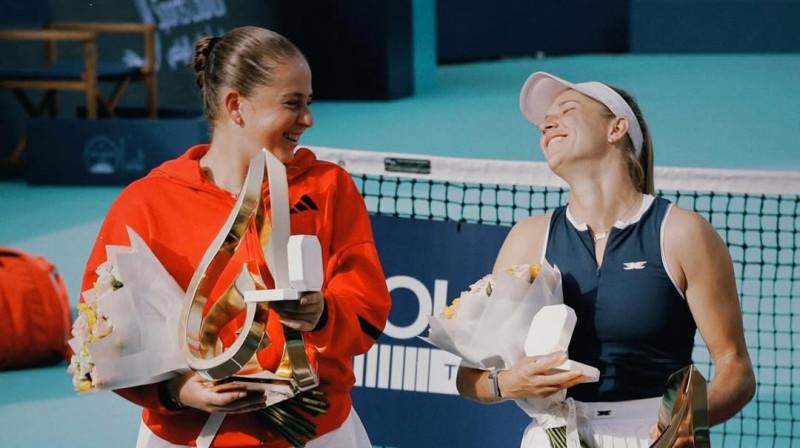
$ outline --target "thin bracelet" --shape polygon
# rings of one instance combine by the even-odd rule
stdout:
[[[501,399],[503,398],[499,385],[498,379],[500,371],[494,370],[496,371],[490,371],[488,377],[488,390],[491,396]]]
[[[165,380],[158,384],[158,394],[159,400],[163,406],[167,409],[171,411],[178,411],[186,407],[179,400],[170,393],[168,385],[169,380]]]

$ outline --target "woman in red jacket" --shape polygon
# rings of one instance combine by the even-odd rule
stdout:
[[[249,161],[265,147],[287,166],[292,234],[316,235],[322,247],[324,282],[321,292],[306,293],[297,301],[271,304],[267,330],[272,343],[258,353],[258,361],[262,368],[275,371],[281,360],[284,339],[282,324],[303,332],[306,349],[316,361],[318,375],[331,406],[327,413],[312,418],[318,434],[307,446],[371,446],[348,394],[355,381],[351,357],[367,352],[384,329],[390,306],[390,297],[374,243],[369,218],[362,198],[347,172],[335,164],[318,160],[310,150],[297,147],[300,136],[314,123],[310,109],[312,95],[310,67],[301,52],[284,37],[263,28],[243,27],[231,30],[221,37],[203,38],[196,45],[194,65],[205,112],[211,128],[211,143],[195,146],[125,188],[108,213],[86,267],[83,286],[87,290],[96,279],[95,268],[105,260],[105,245],[129,245],[126,226],[130,226],[143,238],[178,284],[186,289],[199,262],[228,217],[244,181]],[[255,411],[265,407],[263,395],[248,395],[242,388],[212,384],[192,371],[167,381],[115,391],[144,409],[137,447],[196,446],[197,437],[211,412],[228,412],[213,441],[213,447],[286,446],[290,444],[265,424],[264,417]],[[266,272],[263,249],[256,232],[247,233],[228,267],[236,274],[245,262],[256,263]],[[263,200],[269,209],[268,191]]]

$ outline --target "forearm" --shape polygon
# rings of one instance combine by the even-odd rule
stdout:
[[[350,357],[360,355],[367,352],[375,343],[377,339],[382,333],[386,318],[373,316],[371,310],[359,309],[354,305],[356,295],[334,295],[329,293],[325,300],[325,310],[314,330],[303,334],[308,343],[312,344],[321,355],[330,358]]]
[[[530,398],[543,398],[584,381],[586,378],[579,369],[556,373],[548,373],[555,367],[563,362],[567,355],[563,352],[556,352],[549,355],[521,358],[509,369],[498,372],[496,378],[497,396],[489,390],[489,372],[470,368],[463,366],[459,367],[456,385],[460,395],[466,398],[483,403],[494,403],[507,399]]]
[[[754,396],[756,387],[752,366],[747,356],[732,355],[723,362],[715,363],[715,373],[708,389],[708,403],[709,425],[713,426],[724,422],[738,413]]]
[[[141,407],[150,409],[152,411],[162,413],[172,413],[177,411],[167,408],[159,393],[159,383],[114,390],[115,393],[129,401]]]
[[[326,304],[326,310],[314,331],[306,333],[308,342],[312,343],[323,356],[331,358],[355,356],[366,352],[373,345],[384,329],[391,305],[391,300],[383,272],[378,261],[377,252],[373,243],[362,243],[351,246],[329,262],[330,273],[326,276],[331,280],[322,288]]]
[[[492,395],[489,390],[488,385],[488,378],[489,372],[462,366],[459,366],[456,382],[457,390],[462,397],[485,404],[496,403],[503,400]]]

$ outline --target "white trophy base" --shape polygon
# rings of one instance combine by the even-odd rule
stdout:
[[[244,294],[244,298],[245,302],[267,302],[291,300],[296,300],[300,298],[300,293],[296,290],[289,288],[281,289],[257,290],[247,291]]]

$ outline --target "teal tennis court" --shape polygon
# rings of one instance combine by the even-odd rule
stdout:
[[[599,80],[624,88],[635,94],[652,129],[656,166],[767,171],[768,184],[796,186],[800,164],[800,83],[800,54],[735,55],[599,55],[510,60],[438,66],[435,85],[410,98],[384,102],[315,102],[315,125],[303,138],[306,145],[408,154],[511,161],[541,161],[537,131],[524,120],[518,110],[518,92],[527,75],[540,69],[574,81]],[[761,385],[757,396],[741,415],[726,425],[725,446],[758,446],[789,447],[800,443],[800,397],[790,385],[800,382],[800,340],[792,331],[800,322],[798,223],[798,190],[758,207],[775,216],[777,236],[773,245],[781,266],[759,274],[776,278],[770,287],[743,285],[742,292],[753,298],[742,306],[762,331],[747,334],[752,353]],[[0,446],[22,448],[53,446],[97,447],[134,445],[138,428],[140,409],[109,392],[76,396],[65,364],[52,367],[0,372]],[[31,186],[20,180],[0,182],[0,243],[46,257],[57,266],[66,282],[72,306],[77,303],[83,267],[104,213],[122,188]],[[711,432],[717,444],[723,440],[720,427]],[[780,298],[772,303],[759,302],[760,295]],[[758,236],[743,235],[745,245]],[[708,213],[716,213],[713,199]]]

